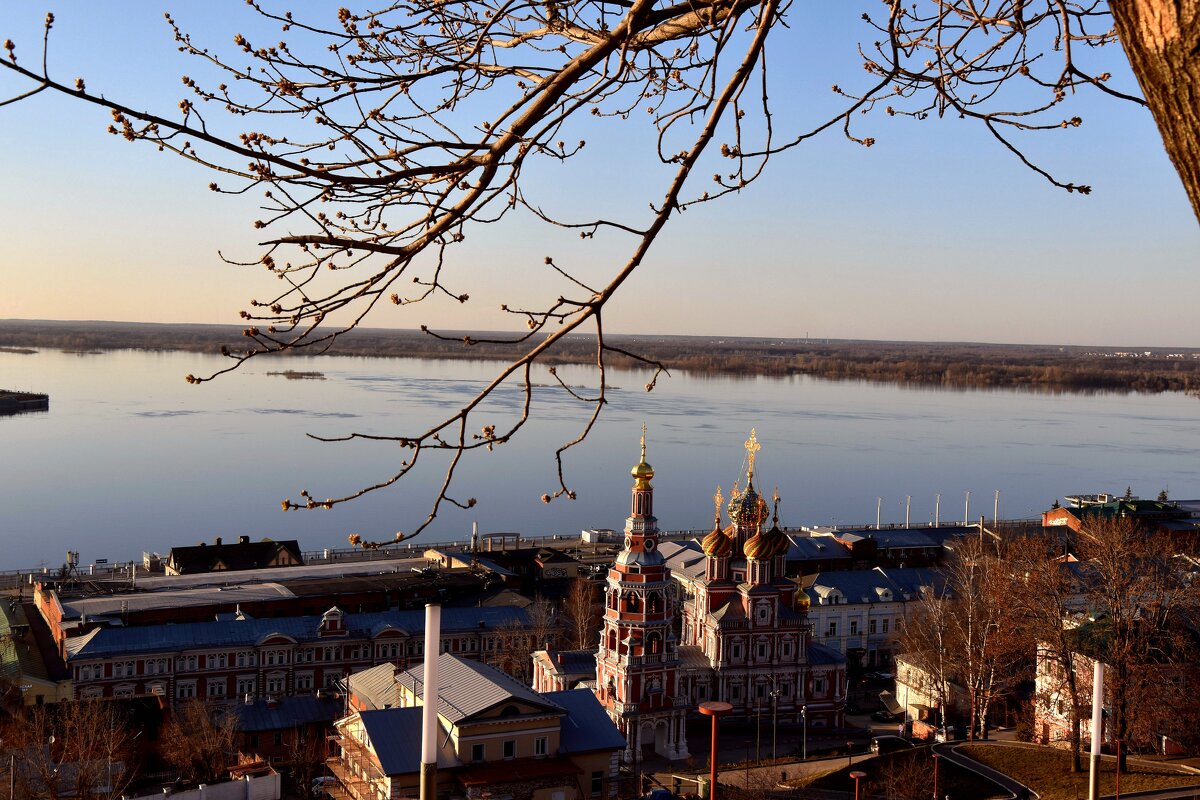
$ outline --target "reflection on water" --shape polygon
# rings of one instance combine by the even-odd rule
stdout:
[[[472,511],[447,510],[423,539],[465,539],[475,519],[483,531],[514,530],[537,535],[619,526],[628,511],[628,468],[636,461],[641,422],[649,424],[649,459],[656,467],[657,514],[664,529],[711,526],[711,492],[742,477],[745,435],[755,426],[763,446],[756,470],[763,487],[780,486],[782,521],[787,525],[873,522],[877,497],[883,497],[884,522],[903,522],[906,495],[911,495],[913,523],[930,522],[939,492],[943,519],[962,518],[964,493],[972,491],[971,516],[992,515],[994,491],[999,488],[1001,516],[1034,516],[1065,493],[1132,490],[1148,497],[1167,487],[1173,497],[1200,496],[1194,464],[1200,442],[1200,401],[1183,395],[1059,394],[995,390],[962,392],[797,378],[670,377],[646,394],[644,374],[610,371],[609,404],[592,438],[565,454],[565,476],[579,498],[543,505],[537,498],[557,488],[553,449],[575,437],[589,412],[543,371],[534,371],[533,417],[514,442],[465,460],[453,496],[479,500]],[[0,419],[0,569],[60,563],[67,548],[79,550],[83,558],[129,559],[151,550],[242,534],[299,539],[306,549],[343,545],[349,532],[382,539],[422,521],[448,459],[445,453],[423,453],[418,469],[399,486],[330,511],[280,513],[279,501],[307,488],[318,499],[346,493],[392,474],[404,452],[391,442],[321,443],[307,436],[418,435],[486,386],[498,364],[349,358],[288,358],[287,369],[323,372],[324,381],[279,381],[266,373],[280,370],[279,361],[250,362],[245,370],[196,387],[185,384],[182,376],[213,369],[217,358],[183,353],[122,352],[83,356],[42,351],[34,355],[0,354],[0,385],[28,387],[53,396],[51,413]],[[501,433],[518,419],[525,400],[524,386],[510,381],[484,403],[466,428],[468,438],[489,423]],[[560,379],[590,396],[598,373],[587,367],[559,367]]]

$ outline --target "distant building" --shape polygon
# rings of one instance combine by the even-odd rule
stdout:
[[[241,702],[312,694],[335,689],[349,674],[386,662],[402,668],[424,659],[424,614],[420,611],[345,613],[335,607],[320,616],[256,619],[243,614],[226,615],[212,622],[100,628],[66,639],[66,661],[76,698],[162,696],[172,703],[195,699],[216,702]],[[473,659],[496,662],[513,658],[510,649],[530,653],[535,643],[524,632],[530,621],[524,609],[508,607],[443,609],[442,650]]]
[[[610,800],[617,796],[618,754],[626,744],[592,692],[584,690],[538,693],[488,666],[443,652],[439,657],[438,730],[439,747],[437,783],[440,797],[535,799],[592,797]],[[331,762],[332,771],[352,800],[415,797],[420,783],[421,722],[424,693],[421,669],[392,672],[384,666],[350,677],[351,713],[336,724],[338,753]]]
[[[304,562],[297,540],[275,541],[267,539],[252,543],[249,536],[241,536],[237,542],[226,544],[219,538],[211,545],[202,542],[197,546],[171,548],[164,568],[167,574],[178,575],[225,571],[251,570],[272,567],[301,566]]]
[[[1175,548],[1183,552],[1200,552],[1200,521],[1193,516],[1193,502],[1155,501],[1101,494],[1097,495],[1079,495],[1067,497],[1069,506],[1056,505],[1042,514],[1042,525],[1047,528],[1063,526],[1076,533],[1087,535],[1088,526],[1106,521],[1122,519],[1131,520],[1145,531],[1168,536]]]
[[[235,718],[236,744],[241,761],[259,760],[272,764],[279,764],[299,758],[320,761],[325,757],[325,742],[335,720],[342,716],[344,702],[336,693],[330,692],[319,696],[315,694],[271,699],[256,699],[249,702],[238,702],[229,707]]]
[[[891,667],[899,645],[901,632],[910,607],[919,598],[919,587],[935,582],[934,572],[926,569],[886,569],[878,567],[871,570],[838,571],[822,572],[803,579],[803,590],[809,599],[808,616],[815,639],[845,655],[849,663],[866,668]]]

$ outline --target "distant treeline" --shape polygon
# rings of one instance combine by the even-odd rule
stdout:
[[[855,380],[950,388],[1024,388],[1047,391],[1184,391],[1200,393],[1200,349],[1132,348],[1128,350],[1067,346],[858,341],[842,340],[811,342],[793,339],[679,336],[610,336],[610,344],[665,364],[669,370],[714,375],[810,376],[834,380]],[[245,348],[247,341],[237,326],[92,322],[67,322],[0,320],[0,348],[49,348],[80,352],[117,349],[176,350],[208,353]],[[440,359],[507,360],[523,352],[531,344],[499,344],[487,340],[512,338],[512,334],[460,333],[446,341],[412,330],[360,329],[339,338],[328,354],[357,357],[398,357]],[[563,340],[542,359],[545,364],[595,364],[595,337],[581,335]],[[638,367],[639,362],[618,354],[609,354],[606,361],[613,367]]]

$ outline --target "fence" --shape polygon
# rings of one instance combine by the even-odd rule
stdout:
[[[240,780],[207,785],[202,784],[196,789],[169,793],[170,800],[279,800],[281,796],[280,774],[273,772],[268,775],[256,777],[248,776]],[[141,796],[130,800],[162,800],[169,795],[165,788],[162,794]]]

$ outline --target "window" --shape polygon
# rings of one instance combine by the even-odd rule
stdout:
[[[741,657],[741,648],[739,644],[733,644],[731,647],[731,658],[738,661]]]
[[[757,646],[757,658],[761,660],[766,659],[767,655],[767,644],[760,642]]]
[[[125,684],[116,686],[112,695],[116,698],[128,699],[134,697],[134,686],[130,684]]]
[[[186,681],[177,684],[177,699],[183,700],[186,699],[194,699],[196,696],[196,685],[194,681]]]
[[[791,657],[792,653],[792,643],[788,641],[782,642],[782,655],[785,659]]]
[[[889,631],[889,619],[885,618],[882,621],[882,633],[886,635]]]
[[[815,676],[813,682],[814,694],[819,696],[825,693],[825,680],[824,676]]]
[[[310,691],[313,687],[313,675],[310,671],[305,673],[297,673],[295,677],[295,686],[298,691]]]
[[[485,761],[485,755],[484,744],[473,744],[471,751],[471,761],[476,763]]]
[[[516,740],[505,740],[503,743],[503,759],[511,759],[515,758],[516,752]]]
[[[868,634],[876,634],[876,627],[877,619],[871,619],[868,623]]]
[[[591,774],[591,780],[590,795],[593,797],[598,797],[602,796],[604,783],[604,773],[601,771],[593,771]]]
[[[849,625],[849,635],[858,635],[858,620],[850,620]]]
[[[273,744],[277,747],[283,746],[283,736],[282,732],[275,732],[273,736]]]
[[[224,698],[226,695],[227,685],[227,681],[222,679],[207,681],[206,696],[209,698]]]
[[[837,635],[837,621],[829,621],[826,636],[829,637],[833,637]]]
[[[241,676],[237,680],[237,694],[241,697],[254,694],[256,687],[256,681],[254,677]]]
[[[548,741],[547,737],[537,737],[534,742],[534,756],[546,756],[548,752]]]
[[[284,676],[278,674],[274,674],[267,677],[266,686],[268,695],[279,695],[283,693],[284,689]]]

